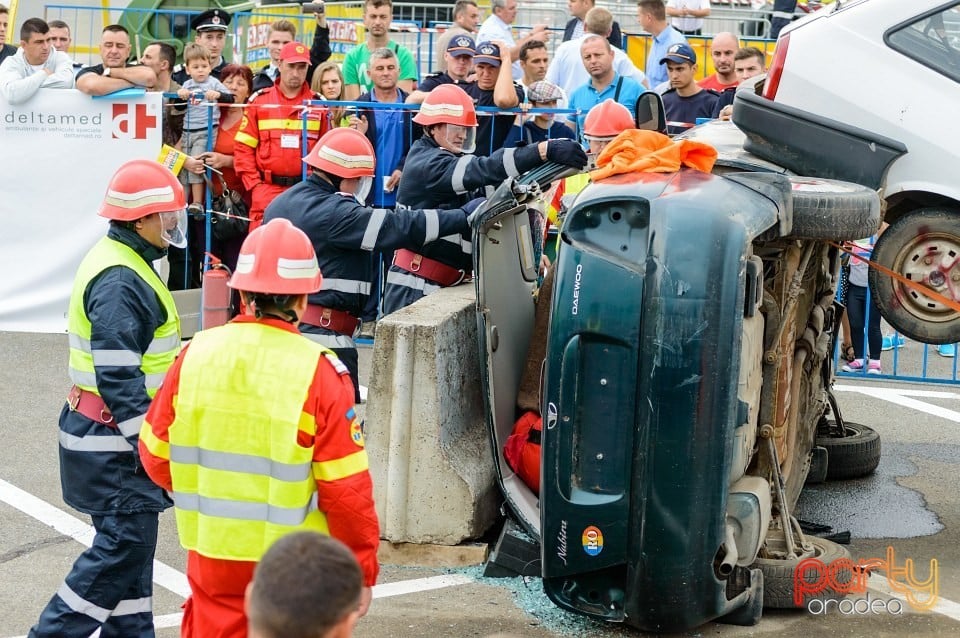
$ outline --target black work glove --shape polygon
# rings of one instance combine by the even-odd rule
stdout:
[[[588,160],[586,154],[580,145],[576,141],[567,139],[555,139],[547,141],[547,150],[546,155],[548,160],[579,169],[583,169],[587,164]]]

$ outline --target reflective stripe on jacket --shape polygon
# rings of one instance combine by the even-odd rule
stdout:
[[[304,412],[304,400],[325,349],[296,334],[258,323],[233,323],[197,334],[183,357],[175,417],[169,429],[169,448],[152,452],[161,456],[168,452],[178,529],[182,546],[210,558],[257,561],[276,539],[295,530],[329,531],[325,515],[318,509],[317,480],[322,464],[314,463],[314,446],[298,444],[302,439],[312,441],[318,427],[313,417]],[[366,469],[366,454],[354,460]]]
[[[83,389],[98,394],[95,366],[138,366],[144,375],[146,392],[153,397],[180,348],[180,321],[172,295],[151,267],[130,246],[105,236],[93,247],[80,264],[71,295],[68,318],[69,346],[69,375],[74,384]],[[154,337],[146,351],[142,353],[129,350],[94,350],[91,345],[92,325],[86,313],[84,299],[88,286],[103,271],[116,265],[132,269],[156,294],[166,313],[166,321],[155,330]]]

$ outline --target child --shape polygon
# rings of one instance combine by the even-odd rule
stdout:
[[[548,139],[576,139],[573,130],[565,124],[555,120],[555,114],[537,114],[531,119],[525,122],[520,128],[514,127],[505,143],[505,147],[516,146],[519,141],[527,144],[535,144]],[[559,101],[563,96],[563,91],[559,86],[550,82],[541,80],[531,83],[527,90],[526,98],[531,108],[540,108],[545,109],[558,108]]]
[[[215,106],[211,108],[201,102],[233,103],[234,99],[228,88],[217,79],[211,76],[212,68],[209,51],[202,45],[195,43],[185,45],[184,54],[184,65],[189,78],[177,92],[180,98],[188,101],[181,144],[182,151],[188,155],[195,157],[213,148],[216,143],[217,128],[219,121],[219,107]],[[203,176],[189,171],[183,171],[180,179],[191,186],[188,195],[192,201],[188,210],[193,216],[203,215]],[[208,120],[213,122],[212,136],[208,139]]]

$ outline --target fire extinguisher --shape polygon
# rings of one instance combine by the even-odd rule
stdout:
[[[201,324],[201,329],[207,329],[226,324],[231,319],[231,291],[227,284],[230,277],[230,269],[211,253],[206,253],[209,259],[209,268],[204,272],[201,289],[201,303],[202,307]]]

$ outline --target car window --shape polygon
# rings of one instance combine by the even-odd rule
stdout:
[[[928,67],[960,83],[960,1],[944,8],[925,13],[909,22],[895,26],[886,33],[885,40],[889,46]]]

